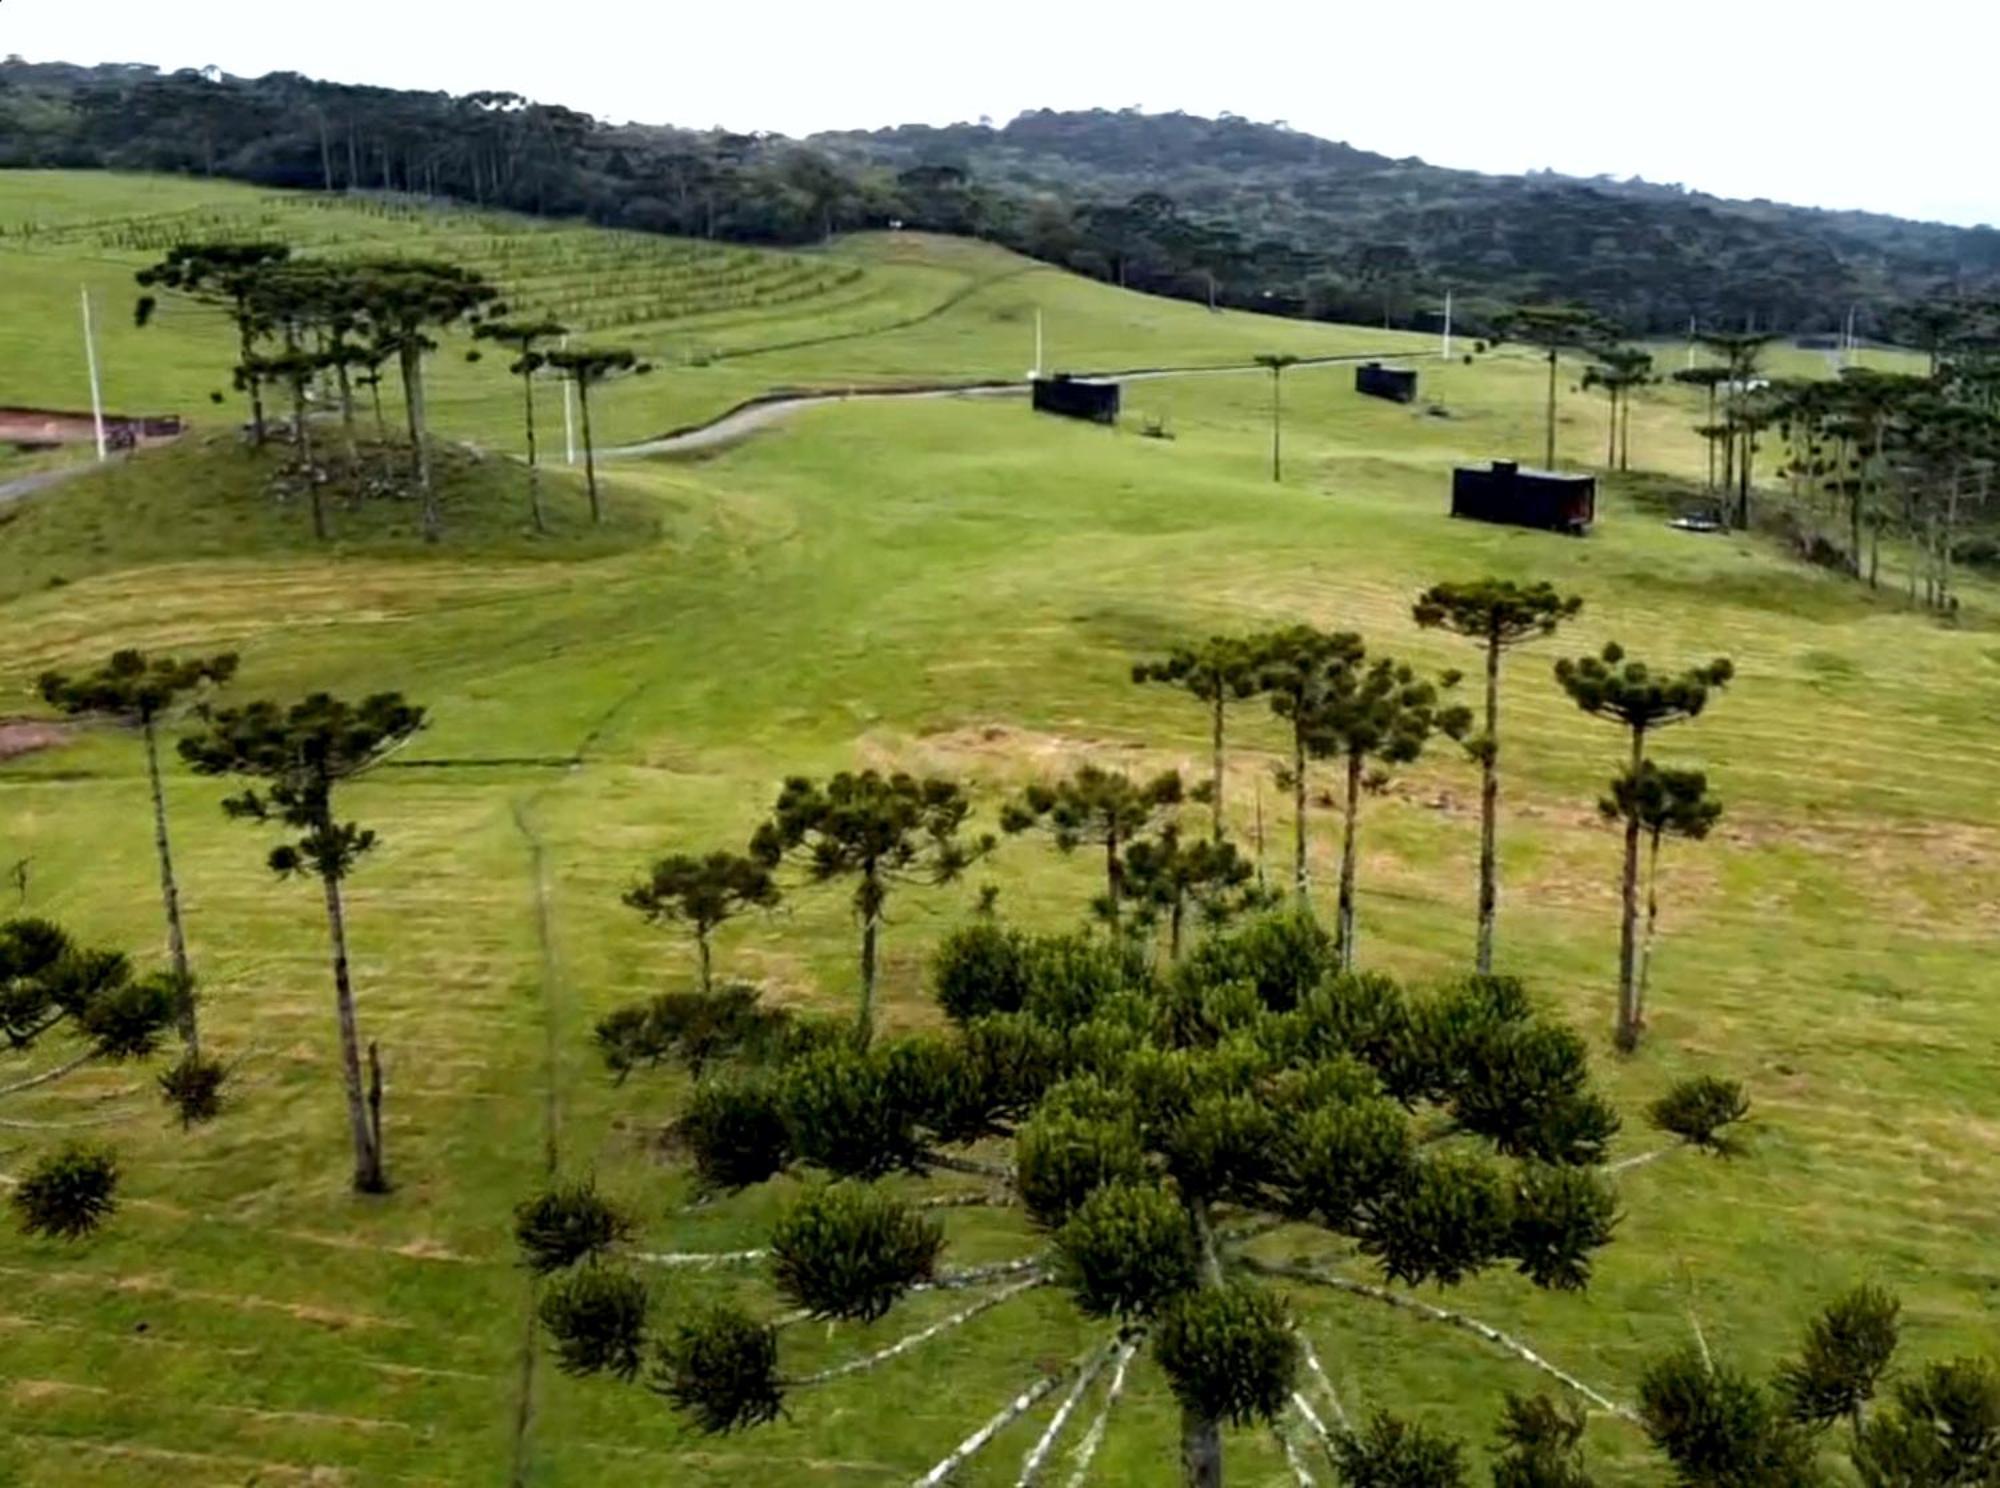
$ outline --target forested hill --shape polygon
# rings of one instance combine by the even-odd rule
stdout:
[[[502,91],[453,96],[320,82],[287,72],[254,79],[134,65],[84,66],[0,62],[0,167],[95,167],[207,174],[290,188],[411,193],[644,230],[754,242],[805,243],[837,231],[900,224],[987,237],[1047,261],[1137,289],[1309,317],[1424,325],[1449,286],[1470,329],[1499,306],[1527,299],[1584,300],[1639,333],[1704,324],[1823,331],[1858,306],[1864,333],[1892,334],[1900,309],[1942,289],[2000,285],[2000,233],[1722,199],[1642,183],[1486,176],[1400,160],[1247,119],[1100,111],[1026,113],[1005,126],[911,127],[794,139],[603,122]]]
[[[1025,113],[1003,127],[963,124],[822,135],[812,141],[840,158],[906,170],[924,165],[952,168],[1008,192],[1123,205],[1127,218],[1171,217],[1168,233],[1208,230],[1218,262],[1245,252],[1275,260],[1282,245],[1309,258],[1308,283],[1330,277],[1363,310],[1405,322],[1448,285],[1493,299],[1583,298],[1637,329],[1671,330],[1694,317],[1801,329],[1832,328],[1854,303],[1873,320],[1889,307],[1949,286],[1989,285],[2000,272],[2000,232],[1708,196],[1681,187],[1553,175],[1493,176],[1394,158],[1243,118],[1094,110]]]

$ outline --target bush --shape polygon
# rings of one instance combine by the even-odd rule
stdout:
[[[1149,1316],[1165,1302],[1197,1285],[1199,1261],[1198,1239],[1182,1202],[1157,1184],[1123,1181],[1095,1189],[1076,1206],[1055,1236],[1058,1278],[1072,1293],[1078,1307],[1090,1316]]]
[[[1617,1218],[1615,1198],[1607,1182],[1594,1170],[1534,1162],[1523,1167],[1515,1194],[1509,1252],[1518,1259],[1518,1270],[1542,1288],[1577,1291],[1587,1285],[1591,1268],[1591,1252],[1609,1243]]]
[[[20,1181],[10,1196],[21,1228],[27,1235],[75,1241],[94,1233],[116,1209],[115,1192],[119,1176],[115,1159],[109,1151],[73,1143],[40,1160]]]
[[[933,958],[932,977],[936,1000],[949,1018],[962,1025],[992,1014],[1019,1012],[1029,992],[1031,952],[1028,936],[983,919],[951,932],[942,942]]]
[[[1776,1416],[1765,1394],[1754,1382],[1723,1363],[1712,1364],[1697,1349],[1685,1348],[1649,1366],[1640,1380],[1638,1409],[1650,1440],[1672,1461],[1681,1482],[1693,1485],[1755,1485],[1759,1488],[1789,1488],[1810,1482],[1811,1441]]]
[[[1965,1485],[1969,1488],[1987,1488],[2000,1480],[2000,1371],[1984,1359],[1962,1358],[1926,1366],[1920,1375],[1898,1383],[1892,1403],[1873,1414],[1858,1435],[1853,1459],[1866,1488],[1902,1488],[1906,1485]]]
[[[590,1266],[556,1279],[542,1298],[537,1314],[554,1339],[559,1367],[567,1374],[580,1377],[603,1372],[628,1381],[637,1373],[643,1354],[649,1298],[646,1285],[637,1277],[618,1269]]]
[[[1681,1080],[1648,1107],[1648,1117],[1656,1127],[1694,1145],[1725,1155],[1735,1150],[1736,1142],[1726,1129],[1746,1118],[1751,1103],[1740,1082],[1704,1075]]]
[[[1808,1328],[1801,1356],[1781,1366],[1777,1383],[1789,1417],[1802,1424],[1827,1425],[1843,1417],[1858,1417],[1862,1406],[1871,1399],[1890,1364],[1899,1341],[1899,1303],[1894,1296],[1878,1287],[1863,1285],[1836,1299]]]
[[[778,1219],[771,1240],[774,1280],[782,1293],[817,1316],[871,1321],[880,1316],[910,1287],[931,1277],[944,1238],[940,1226],[908,1204],[872,1186],[853,1182],[839,1182],[809,1190]]]
[[[1022,1009],[1039,1019],[1063,1029],[1087,1023],[1103,1005],[1123,991],[1147,987],[1150,981],[1141,949],[1129,943],[1077,933],[1036,938],[1029,942],[1027,954],[1028,983]]]
[[[1339,1481],[1348,1488],[1463,1488],[1467,1478],[1459,1443],[1418,1423],[1406,1421],[1379,1410],[1360,1432],[1346,1431],[1337,1438],[1333,1448]]]
[[[654,1388],[692,1416],[701,1430],[715,1434],[774,1420],[782,1409],[783,1389],[777,1373],[777,1341],[775,1331],[734,1308],[720,1305],[697,1322],[682,1325],[660,1347]]]
[[[1526,1398],[1508,1392],[1498,1434],[1502,1450],[1493,1463],[1494,1488],[1594,1488],[1582,1460],[1581,1441],[1589,1421],[1579,1407],[1566,1408],[1544,1394]]]
[[[515,1213],[515,1235],[527,1265],[538,1275],[558,1271],[585,1260],[594,1260],[630,1236],[633,1227],[631,1219],[599,1194],[591,1177],[571,1184],[558,1184],[517,1206]]]
[[[709,991],[678,990],[614,1010],[597,1023],[593,1036],[607,1067],[622,1082],[634,1068],[676,1060],[698,1077],[711,1061],[736,1056],[761,1057],[784,1043],[790,1016],[782,1010],[761,1008],[757,987],[733,982]]]
[[[1228,1420],[1237,1426],[1276,1419],[1290,1399],[1300,1351],[1282,1300],[1271,1293],[1241,1282],[1184,1293],[1167,1306],[1159,1317],[1155,1334],[1156,1354],[1182,1407],[1201,1420]]]
[[[166,1102],[178,1115],[184,1128],[214,1119],[220,1112],[222,1105],[222,1090],[228,1077],[228,1069],[220,1063],[191,1052],[158,1076],[158,1085]]]
[[[767,1180],[783,1168],[791,1155],[774,1079],[763,1075],[726,1074],[709,1076],[698,1083],[675,1130],[691,1151],[700,1185],[707,1190],[732,1191]]]
[[[844,1177],[874,1178],[894,1170],[920,1167],[922,1148],[917,1129],[928,1093],[912,1081],[912,1064],[891,1046],[879,1045],[865,1051],[844,1044],[815,1050],[787,1064],[778,1074],[774,1091],[788,1147],[796,1157]]]
[[[1237,982],[1253,987],[1264,1006],[1280,1013],[1297,1005],[1336,965],[1333,939],[1310,913],[1295,908],[1256,917],[1228,935],[1214,937],[1197,946],[1183,962],[1183,977],[1209,986]]]

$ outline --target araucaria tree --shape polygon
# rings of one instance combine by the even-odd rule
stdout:
[[[1053,785],[1034,783],[1002,808],[1001,825],[1011,835],[1042,826],[1064,853],[1089,844],[1103,847],[1106,891],[1096,908],[1115,933],[1118,928],[1124,897],[1125,851],[1139,838],[1165,823],[1183,800],[1183,784],[1178,772],[1165,772],[1146,782],[1135,781],[1125,774],[1086,764]]]
[[[1225,794],[1225,728],[1227,703],[1252,697],[1258,686],[1258,659],[1248,642],[1236,637],[1214,636],[1197,646],[1176,646],[1162,659],[1135,664],[1131,672],[1134,683],[1168,683],[1182,688],[1209,708],[1211,731],[1211,780],[1206,789],[1207,803],[1212,812],[1214,840],[1221,841],[1226,833]]]
[[[1626,729],[1630,739],[1629,776],[1638,777],[1643,771],[1647,738],[1661,729],[1696,718],[1704,711],[1711,693],[1726,686],[1734,676],[1732,663],[1725,658],[1672,675],[1655,675],[1644,662],[1627,658],[1621,646],[1610,642],[1599,655],[1558,661],[1555,671],[1558,682],[1582,710]],[[1638,883],[1642,821],[1635,812],[1625,818],[1618,1009],[1614,1035],[1619,1049],[1628,1053],[1637,1047],[1640,1031],[1637,961]]]
[[[594,459],[594,442],[589,393],[593,387],[625,376],[642,376],[652,373],[652,364],[641,361],[630,349],[563,348],[543,354],[543,363],[574,383],[577,389],[585,451],[587,489],[593,524],[602,522],[602,511]]]
[[[489,313],[498,313],[498,291],[476,272],[457,265],[417,260],[386,260],[357,265],[356,293],[360,311],[369,325],[374,343],[398,357],[412,448],[412,470],[422,502],[422,526],[426,541],[436,542],[442,537],[442,521],[431,470],[423,360],[437,346],[429,332],[461,324],[476,324]]]
[[[1545,465],[1552,470],[1556,467],[1557,394],[1560,356],[1565,351],[1576,351],[1600,345],[1613,336],[1616,329],[1594,312],[1580,307],[1557,305],[1520,305],[1501,320],[1499,332],[1506,339],[1539,348],[1546,354],[1547,370]]]
[[[378,845],[374,831],[336,816],[335,791],[382,761],[423,727],[424,712],[395,693],[376,694],[355,705],[321,692],[288,707],[262,700],[234,708],[203,708],[204,732],[181,740],[180,753],[198,773],[241,776],[259,783],[222,803],[228,816],[259,822],[276,821],[295,835],[270,851],[268,865],[281,878],[310,874],[320,881],[328,921],[344,1084],[354,1152],[353,1185],[358,1192],[379,1193],[388,1189],[381,1134],[381,1070],[375,1043],[368,1044],[370,1078],[365,1090],[341,888],[360,858]]]
[[[1488,578],[1477,581],[1436,585],[1421,594],[1413,610],[1419,627],[1445,629],[1478,643],[1484,651],[1485,717],[1483,730],[1466,738],[1466,748],[1481,769],[1481,820],[1476,967],[1481,973],[1492,971],[1497,903],[1497,844],[1500,668],[1504,651],[1553,634],[1561,623],[1575,617],[1583,607],[1581,597],[1561,595],[1546,581],[1523,585],[1510,580]]]
[[[1351,968],[1354,960],[1358,825],[1364,779],[1372,764],[1378,774],[1390,765],[1416,761],[1435,732],[1461,739],[1470,730],[1472,718],[1469,708],[1441,703],[1440,688],[1455,688],[1459,674],[1447,671],[1436,684],[1421,677],[1408,665],[1384,656],[1368,663],[1358,651],[1351,659],[1329,669],[1326,686],[1310,716],[1309,751],[1315,755],[1342,759],[1344,780],[1344,825],[1336,926],[1337,960],[1342,971]]]
[[[1273,896],[1255,883],[1255,866],[1230,842],[1213,840],[1183,841],[1176,825],[1168,823],[1153,837],[1136,840],[1125,850],[1124,881],[1135,907],[1132,922],[1148,927],[1163,919],[1167,924],[1169,956],[1177,961],[1181,955],[1187,914],[1192,908],[1208,928],[1218,928],[1245,911],[1268,904]]]
[[[694,936],[698,951],[700,989],[705,993],[713,990],[711,939],[714,931],[731,919],[753,909],[767,909],[777,904],[782,895],[769,864],[756,858],[718,851],[699,858],[678,853],[656,861],[646,878],[625,893],[623,902],[655,924],[685,924]]]
[[[238,658],[232,653],[183,660],[167,657],[148,658],[137,650],[116,651],[105,665],[94,672],[73,675],[50,670],[39,677],[39,689],[46,702],[68,714],[102,716],[137,731],[144,748],[170,961],[174,976],[191,990],[193,982],[171,850],[165,797],[159,764],[157,731],[160,720],[182,697],[228,680],[235,673]],[[180,1032],[191,1056],[200,1055],[195,998],[184,998]]]
[[[1284,371],[1301,361],[1297,355],[1282,353],[1258,354],[1254,361],[1272,374],[1272,430],[1271,459],[1272,479],[1274,483],[1281,481],[1282,378]]]
[[[1696,842],[1705,838],[1721,815],[1722,805],[1708,794],[1706,775],[1702,771],[1667,768],[1646,760],[1635,774],[1625,771],[1612,781],[1610,794],[1600,801],[1600,812],[1608,819],[1626,823],[1636,817],[1648,846],[1645,925],[1637,973],[1636,1018],[1643,1031],[1650,968],[1658,921],[1658,881],[1660,850],[1664,837],[1673,836]]]
[[[541,343],[552,341],[565,335],[567,328],[553,321],[489,322],[475,327],[474,338],[494,340],[510,348],[516,357],[508,370],[522,379],[524,418],[531,512],[534,528],[538,533],[546,531],[546,520],[541,500],[535,410],[534,381],[536,374],[549,365],[548,354],[539,349]]]
[[[855,878],[854,909],[861,926],[861,994],[856,1031],[856,1044],[865,1048],[873,1034],[873,1010],[878,978],[878,940],[890,887],[899,884],[939,885],[952,881],[995,845],[991,834],[969,839],[962,834],[972,806],[964,787],[947,779],[865,771],[839,773],[822,784],[800,776],[789,779],[780,791],[770,818],[756,830],[750,845],[751,858],[773,868],[790,855],[802,860],[813,881]]]
[[[136,1061],[152,1054],[169,1029],[182,1018],[191,992],[185,980],[171,973],[137,978],[123,955],[78,946],[62,929],[45,920],[21,918],[0,923],[0,1046],[9,1055],[27,1054],[62,1040],[66,1054],[55,1063],[0,1084],[0,1099],[47,1087],[91,1063]],[[115,1209],[116,1165],[111,1155],[100,1148],[71,1145],[43,1157],[14,1186],[11,1198],[19,1223],[28,1234],[74,1240],[94,1232]],[[188,1114],[192,1120],[214,1114],[212,1108]]]
[[[703,1430],[718,1433],[774,1420],[793,1398],[884,1367],[1013,1299],[1054,1286],[1102,1333],[1065,1365],[1023,1365],[1019,1390],[914,1482],[936,1488],[1044,1399],[1058,1401],[1012,1480],[1040,1485],[1072,1420],[1080,1431],[1071,1481],[1084,1482],[1138,1352],[1150,1348],[1179,1409],[1179,1479],[1188,1488],[1220,1488],[1226,1427],[1268,1427],[1357,1464],[1372,1461],[1395,1426],[1353,1432],[1285,1289],[1302,1287],[1461,1326],[1603,1409],[1624,1409],[1500,1330],[1397,1288],[1454,1285],[1504,1265],[1546,1290],[1581,1290],[1615,1227],[1617,1202],[1602,1162],[1619,1117],[1591,1087],[1582,1039],[1534,1010],[1518,983],[1479,977],[1415,997],[1382,978],[1338,975],[1326,943],[1260,922],[1205,945],[1163,977],[1107,946],[1082,976],[1083,943],[1059,953],[984,926],[978,957],[955,956],[952,1032],[856,1048],[812,1039],[770,1062],[714,1072],[697,1084],[679,1130],[705,1183],[730,1192],[794,1172],[807,1180],[778,1215],[765,1248],[725,1254],[633,1252],[634,1221],[611,1198],[564,1184],[522,1206],[517,1234],[530,1265],[553,1277],[541,1315],[567,1371],[645,1380]],[[915,1291],[967,1293],[951,1313],[873,1351],[806,1370],[785,1367],[786,1340],[801,1322],[875,1321]],[[1019,1258],[962,1268],[946,1265],[938,1207],[984,1201],[1021,1213],[1027,1235]],[[778,1305],[748,1306],[741,1285],[656,1327],[645,1267],[665,1263],[680,1272],[754,1266],[767,1271]],[[900,1174],[976,1172],[986,1185],[913,1200]],[[1282,1263],[1252,1248],[1256,1236],[1292,1225]],[[1005,1164],[951,1151],[975,1142],[1008,1150]],[[1078,1412],[1097,1381],[1107,1382],[1087,1429]],[[1357,1249],[1381,1274],[1364,1280],[1347,1260]],[[1429,1483],[1429,1478],[1361,1476],[1348,1482]]]
[[[262,329],[254,297],[261,272],[290,258],[289,246],[265,243],[211,242],[176,245],[159,263],[138,272],[135,279],[142,288],[184,295],[200,303],[225,309],[238,333],[240,365],[254,368],[254,345]],[[253,442],[262,445],[266,433],[261,380],[253,371],[248,372],[243,386],[251,401]],[[138,300],[134,317],[142,328],[153,318],[158,301],[149,293]]]
[[[1307,767],[1314,713],[1325,693],[1329,669],[1355,663],[1366,651],[1360,636],[1347,632],[1326,632],[1302,624],[1262,635],[1250,642],[1256,658],[1256,690],[1268,695],[1273,712],[1288,725],[1291,736],[1291,761],[1285,773],[1294,797],[1294,888],[1301,905],[1309,902],[1308,822],[1307,815],[1308,790]]]

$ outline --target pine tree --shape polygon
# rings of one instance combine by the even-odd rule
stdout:
[[[1049,832],[1059,849],[1067,854],[1086,844],[1103,847],[1106,892],[1096,907],[1115,933],[1119,928],[1124,896],[1125,850],[1130,844],[1166,821],[1183,800],[1183,784],[1178,772],[1167,772],[1141,783],[1126,775],[1086,764],[1053,785],[1033,784],[1002,808],[1001,826],[1009,835],[1040,827]]]
[[[1339,666],[1350,665],[1366,651],[1360,636],[1350,632],[1324,632],[1308,626],[1294,626],[1254,638],[1250,645],[1257,659],[1256,690],[1268,695],[1273,712],[1288,725],[1291,736],[1291,760],[1285,775],[1294,795],[1294,889],[1301,906],[1310,906],[1307,803],[1309,797],[1307,770],[1313,715],[1325,693],[1329,671]]]
[[[1643,1031],[1650,968],[1657,930],[1659,854],[1664,837],[1673,836],[1692,841],[1704,839],[1721,815],[1722,805],[1707,795],[1707,777],[1700,771],[1665,768],[1646,760],[1635,774],[1623,773],[1611,783],[1611,794],[1600,801],[1600,812],[1608,819],[1626,823],[1636,817],[1647,844],[1645,929],[1639,955],[1635,1003],[1637,1024]]]
[[[1669,726],[1695,719],[1704,711],[1711,693],[1727,685],[1735,673],[1726,658],[1673,675],[1656,677],[1643,662],[1627,658],[1621,646],[1609,642],[1600,655],[1558,661],[1555,671],[1557,681],[1582,710],[1626,729],[1630,740],[1629,775],[1641,776],[1647,736]],[[1636,1049],[1640,1033],[1637,964],[1638,877],[1641,818],[1635,813],[1625,818],[1625,847],[1621,889],[1621,927],[1618,1013],[1614,1032],[1618,1048],[1626,1053]]]
[[[626,891],[622,901],[654,924],[684,923],[695,936],[699,960],[699,985],[704,994],[713,990],[711,938],[716,929],[748,910],[772,908],[782,896],[769,864],[758,859],[717,851],[700,858],[677,854],[656,861],[645,880]]]
[[[652,364],[643,362],[629,349],[562,348],[543,354],[543,363],[571,381],[577,389],[585,447],[587,488],[593,523],[602,523],[602,512],[595,465],[589,390],[594,387],[624,376],[642,376],[652,373]]]
[[[547,527],[541,498],[533,380],[536,374],[550,365],[549,354],[539,349],[539,344],[564,336],[568,328],[552,320],[513,322],[489,322],[479,325],[474,332],[475,338],[495,340],[509,347],[516,354],[509,373],[521,378],[523,386],[523,405],[531,514],[535,532],[546,533]]]
[[[1226,836],[1225,785],[1225,724],[1228,703],[1253,697],[1257,689],[1259,661],[1250,643],[1238,638],[1214,635],[1198,646],[1176,646],[1162,659],[1133,665],[1132,676],[1134,683],[1156,682],[1179,686],[1208,707],[1210,714],[1211,752],[1211,780],[1205,792],[1213,818],[1213,838],[1219,842]]]
[[[800,857],[813,881],[855,877],[854,908],[862,930],[860,961],[861,994],[856,1029],[857,1044],[865,1048],[872,1037],[878,974],[878,938],[890,889],[897,884],[941,885],[952,881],[996,845],[990,833],[968,841],[961,836],[972,806],[964,787],[950,780],[866,771],[838,773],[822,784],[798,776],[786,780],[769,819],[754,833],[749,852],[755,861],[774,868],[788,856]]]
[[[364,1194],[388,1191],[382,1144],[380,1063],[375,1044],[369,1043],[370,1080],[365,1092],[341,887],[360,859],[378,845],[375,831],[337,818],[335,791],[375,767],[424,725],[424,712],[394,693],[376,694],[355,705],[319,692],[287,708],[262,700],[231,708],[203,708],[204,732],[181,740],[180,753],[199,774],[242,776],[262,783],[223,801],[227,816],[261,823],[275,821],[297,835],[269,851],[268,865],[281,879],[310,874],[320,881],[329,930],[343,1076],[354,1154],[353,1187]]]
[[[1480,644],[1484,651],[1485,710],[1483,731],[1466,739],[1466,750],[1481,767],[1481,822],[1476,969],[1483,973],[1492,971],[1498,891],[1497,850],[1500,667],[1503,652],[1554,634],[1560,624],[1575,617],[1583,607],[1581,597],[1560,595],[1547,581],[1524,584],[1488,577],[1477,581],[1436,585],[1421,594],[1412,612],[1419,627],[1446,629]]]
[[[96,672],[72,675],[51,671],[41,675],[38,686],[43,699],[68,715],[100,715],[139,732],[145,756],[171,968],[174,976],[192,991],[193,979],[171,850],[165,796],[159,764],[158,727],[162,718],[184,697],[227,682],[237,670],[237,657],[233,653],[183,660],[166,657],[148,658],[136,649],[118,651]],[[191,995],[185,999],[180,1032],[191,1056],[199,1057],[200,1047],[195,999]]]

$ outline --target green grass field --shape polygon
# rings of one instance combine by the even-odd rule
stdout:
[[[1730,1164],[1679,1154],[1624,1177],[1625,1220],[1588,1293],[1549,1296],[1499,1272],[1451,1296],[1617,1397],[1698,1318],[1711,1344],[1761,1370],[1832,1290],[1867,1276],[1904,1294],[1913,1355],[1991,1347],[2000,1318],[2000,1123],[1992,969],[2000,935],[2000,593],[1973,580],[1951,629],[1738,538],[1683,536],[1614,485],[1586,542],[1445,519],[1453,460],[1539,453],[1540,368],[1515,354],[1424,368],[1430,412],[1356,398],[1343,368],[1287,374],[1286,482],[1268,481],[1265,379],[1222,375],[1132,385],[1126,407],[1171,418],[1173,442],[1033,416],[1015,399],[822,407],[715,457],[620,464],[611,533],[525,540],[508,472],[475,462],[443,552],[423,553],[389,522],[317,551],[298,512],[263,509],[234,449],[184,446],[32,498],[0,534],[0,716],[36,713],[30,679],[125,646],[241,649],[240,697],[398,688],[432,709],[432,729],[349,799],[384,842],[350,887],[363,1026],[386,1051],[391,1197],[351,1197],[317,899],[263,870],[264,836],[221,815],[218,786],[175,770],[169,794],[211,1042],[242,1062],[236,1109],[189,1135],[167,1124],[142,1070],[103,1070],[7,1102],[8,1122],[99,1122],[120,1147],[130,1201],[104,1236],[74,1249],[0,1234],[0,1481],[38,1487],[202,1482],[601,1485],[908,1482],[1087,1332],[1056,1295],[998,1312],[881,1371],[798,1398],[794,1418],[745,1436],[701,1440],[644,1391],[562,1378],[531,1341],[529,1283],[512,1256],[508,1212],[557,1159],[633,1203],[658,1249],[759,1244],[772,1193],[680,1213],[690,1188],[658,1140],[685,1087],[665,1074],[612,1088],[587,1043],[601,1012],[690,975],[686,947],[639,924],[617,895],[654,854],[740,843],[787,774],[877,763],[966,775],[990,817],[1007,787],[1073,763],[1196,767],[1205,755],[1199,710],[1126,680],[1130,661],[1184,637],[1295,620],[1352,628],[1427,665],[1471,660],[1407,614],[1427,582],[1483,574],[1550,578],[1587,598],[1581,622],[1508,673],[1501,961],[1591,1036],[1635,1154],[1653,1145],[1637,1113],[1674,1076],[1703,1069],[1743,1078],[1757,1103],[1750,1152]],[[1383,333],[1218,315],[1074,281],[971,245],[873,238],[830,250],[912,307],[971,292],[913,327],[674,370],[618,399],[617,428],[649,433],[773,384],[1019,374],[1042,305],[1056,362],[1133,365],[1237,360],[1260,349],[1367,350]],[[1594,806],[1620,745],[1555,689],[1552,660],[1614,637],[1661,664],[1732,655],[1738,682],[1657,754],[1706,767],[1729,812],[1710,843],[1670,850],[1650,1045],[1629,1063],[1610,1054],[1618,845]],[[160,948],[142,760],[130,739],[97,733],[0,764],[0,870],[27,863],[26,908],[143,955]],[[1441,752],[1370,804],[1363,841],[1362,960],[1419,980],[1460,967],[1471,947],[1477,775]],[[1409,1408],[1485,1446],[1503,1389],[1543,1383],[1467,1336],[1303,1294],[1300,1311],[1349,1408]],[[144,255],[63,256],[0,240],[0,401],[75,402],[70,317],[80,272],[109,300]],[[925,1024],[924,956],[989,881],[1018,921],[1068,924],[1091,892],[1090,868],[1021,839],[959,887],[898,898],[887,937],[887,1023]],[[801,1008],[851,1005],[854,936],[840,889],[805,889],[775,918],[728,931],[721,962]],[[0,176],[0,222],[237,209],[229,187]],[[106,332],[114,404],[205,404],[216,328]],[[1095,1482],[1161,1482],[1175,1441],[1170,1398],[1149,1366],[1114,1420]],[[1277,871],[1289,822],[1270,780],[1277,728],[1244,708],[1232,792],[1241,837],[1261,796]],[[1667,392],[1636,406],[1632,451],[1646,469],[1691,476],[1703,458],[1685,399]],[[508,390],[444,356],[445,432],[504,443]],[[860,1353],[951,1305],[930,1298],[872,1325],[807,1330],[787,1365]],[[1599,1418],[1589,1440],[1606,1482],[1663,1482],[1630,1427]],[[951,1210],[955,1260],[1007,1257],[1033,1242],[1007,1218]],[[1290,1482],[1267,1433],[1230,1436],[1232,1483]],[[1602,444],[1602,400],[1565,398],[1563,448],[1581,463]],[[1013,1427],[962,1481],[1009,1483],[1041,1413]],[[0,1172],[15,1172],[59,1134],[0,1124]],[[1337,823],[1321,814],[1317,881],[1330,882]],[[675,1276],[675,1304],[730,1283]],[[1277,1254],[1317,1244],[1304,1230],[1264,1241]]]

